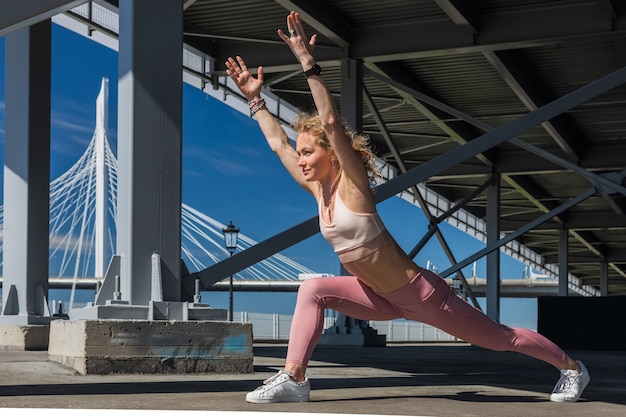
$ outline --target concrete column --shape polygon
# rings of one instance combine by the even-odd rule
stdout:
[[[487,254],[486,285],[487,311],[487,315],[494,320],[499,321],[500,317],[500,251],[498,249]],[[492,183],[487,189],[487,212],[486,216],[487,238],[487,246],[492,245],[500,239],[500,175],[494,173]]]
[[[6,82],[4,189],[3,286],[3,304],[0,324],[16,324],[20,325],[49,324],[50,314],[47,304],[48,290],[49,241],[50,124],[51,30],[50,19],[16,31],[6,36]]]
[[[120,0],[119,5],[120,26],[119,30],[118,187],[117,249],[122,259],[120,272],[122,297],[133,305],[147,305],[151,299],[154,267],[153,255],[160,257],[160,270],[163,301],[180,301],[181,287],[181,191],[182,135],[182,2],[167,0]]]

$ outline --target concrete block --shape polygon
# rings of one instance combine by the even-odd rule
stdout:
[[[21,350],[46,350],[48,347],[48,342],[50,327],[49,325],[0,325],[0,349]]]
[[[189,320],[205,320],[214,321],[227,320],[228,312],[226,309],[219,309],[211,308],[206,304],[193,303],[189,305],[188,316]]]
[[[252,325],[248,323],[239,323],[215,321],[158,321],[136,320],[77,320],[75,321],[54,321],[50,328],[49,359],[64,364],[83,374],[138,373],[200,373],[204,372],[225,373],[253,373]]]
[[[72,309],[69,312],[69,316],[70,320],[112,319],[129,320],[148,320],[149,308],[148,306],[142,306],[119,304],[111,303],[113,304],[99,305],[89,305],[84,307]]]

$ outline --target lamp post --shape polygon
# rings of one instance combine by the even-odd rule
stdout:
[[[224,236],[225,244],[226,248],[230,254],[231,257],[236,250],[237,244],[238,234],[240,230],[233,225],[231,220],[228,225],[222,229]],[[229,321],[233,321],[233,276],[231,274],[229,282]]]

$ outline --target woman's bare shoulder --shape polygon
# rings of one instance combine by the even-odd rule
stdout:
[[[337,192],[340,193],[340,198],[348,209],[357,213],[372,213],[376,212],[376,207],[372,192],[370,188],[359,184],[357,184],[348,177],[342,177],[339,183]]]

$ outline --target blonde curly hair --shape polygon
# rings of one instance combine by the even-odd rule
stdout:
[[[377,174],[374,162],[374,155],[371,149],[369,137],[358,133],[349,127],[344,123],[345,132],[348,137],[355,152],[360,156],[371,182],[374,183]],[[323,149],[328,150],[333,149],[325,132],[322,127],[321,120],[317,112],[308,113],[306,112],[300,112],[294,122],[293,127],[297,133],[307,132],[313,134],[317,139],[318,143]]]

